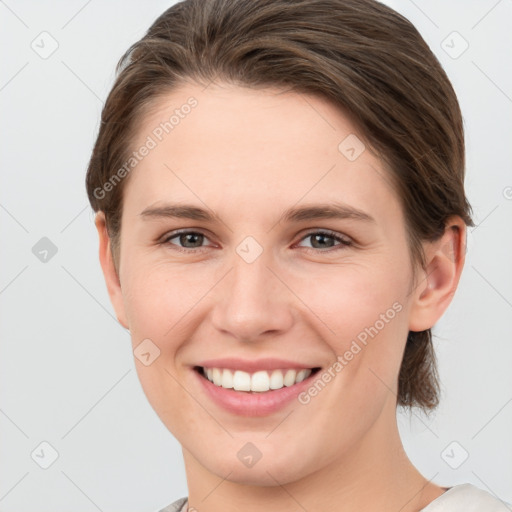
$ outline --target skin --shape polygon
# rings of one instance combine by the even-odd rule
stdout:
[[[95,218],[100,240],[100,259],[111,300],[120,323],[130,331],[134,348],[147,337],[160,348],[160,356],[147,367],[135,358],[138,375],[147,398],[167,428],[182,445],[189,492],[189,506],[201,512],[278,510],[286,512],[303,508],[309,511],[419,511],[446,490],[428,482],[412,465],[402,447],[396,421],[397,379],[408,330],[420,331],[432,327],[447,308],[455,292],[464,263],[465,224],[458,216],[450,218],[443,238],[424,245],[427,269],[419,268],[416,282],[407,242],[404,216],[383,164],[368,148],[352,163],[338,149],[339,142],[358,131],[344,114],[323,98],[272,89],[249,89],[221,83],[207,88],[192,83],[170,92],[142,122],[134,148],[140,147],[154,128],[193,95],[199,103],[138,165],[125,184],[119,259],[116,270],[102,212]],[[269,416],[258,418],[241,417],[219,408],[205,394],[191,368],[202,359],[230,356],[245,358],[280,357],[328,369],[364,328],[373,325],[397,300],[403,307],[318,395],[305,405],[296,402]],[[295,222],[277,222],[286,208],[338,201],[372,215],[374,222],[351,219],[320,219]],[[140,212],[167,202],[188,203],[208,210],[216,215],[214,222],[179,218],[147,217]],[[264,250],[254,262],[248,264],[235,250],[246,236],[252,236]],[[236,453],[249,441],[263,454],[251,469],[240,462]],[[340,245],[336,239],[311,236],[320,228],[352,240],[353,246]],[[206,236],[202,240],[170,238],[173,231],[184,228]]]

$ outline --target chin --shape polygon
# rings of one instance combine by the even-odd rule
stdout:
[[[225,453],[219,453],[217,458],[210,457],[208,461],[199,461],[202,465],[215,474],[232,482],[244,485],[273,487],[282,484],[287,484],[301,479],[311,472],[311,468],[306,462],[303,452],[299,449],[293,449],[288,444],[287,451],[281,451],[278,457],[273,456],[270,450],[261,454],[261,459],[254,461],[244,461],[245,456],[250,450],[243,451],[245,443],[241,443],[242,449],[238,449],[234,454],[235,458],[227,457]]]

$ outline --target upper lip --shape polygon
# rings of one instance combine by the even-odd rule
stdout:
[[[305,369],[318,368],[319,366],[308,364],[304,364],[297,362],[276,358],[267,358],[256,360],[246,360],[238,358],[221,358],[219,359],[215,359],[205,360],[196,364],[198,366],[209,368],[221,368],[237,370],[241,370],[250,373],[260,370],[291,369]]]

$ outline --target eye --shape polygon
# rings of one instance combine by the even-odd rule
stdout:
[[[308,251],[313,250],[313,252],[327,252],[344,248],[353,245],[352,240],[347,237],[342,236],[334,232],[323,230],[319,230],[308,233],[300,241],[304,241],[309,238],[311,241],[311,246],[302,246],[298,244],[297,246],[302,247]],[[202,232],[184,231],[169,233],[160,243],[164,245],[171,245],[173,249],[183,252],[191,253],[200,251],[206,247],[215,245],[213,244],[202,245],[209,239]],[[177,238],[177,243],[171,241]]]
[[[199,232],[191,231],[182,231],[180,232],[175,232],[170,234],[163,239],[161,243],[165,245],[169,244],[173,246],[173,249],[179,250],[185,252],[195,252],[195,250],[204,248],[203,243],[207,239],[205,235]],[[174,239],[178,239],[178,243],[182,245],[181,246],[170,241]]]
[[[342,249],[345,247],[353,245],[353,242],[347,237],[341,236],[334,232],[322,230],[317,230],[309,233],[301,239],[304,240],[311,239],[311,247],[304,247],[307,249],[322,249],[326,252],[325,250],[334,249],[335,250]],[[334,242],[340,242],[337,244]]]

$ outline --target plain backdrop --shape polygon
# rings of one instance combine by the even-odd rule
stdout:
[[[0,512],[32,512],[155,511],[187,493],[181,448],[150,407],[138,382],[128,333],[115,320],[97,258],[97,237],[84,186],[85,169],[98,128],[102,104],[113,82],[115,64],[130,44],[138,40],[172,1],[73,0],[44,2],[7,0],[0,2],[0,47],[2,53],[0,83],[1,152],[0,222],[1,238],[0,291]],[[406,451],[425,476],[444,486],[470,482],[512,503],[512,236],[512,129],[511,2],[491,0],[389,0],[389,4],[412,21],[438,57],[455,87],[464,116],[467,141],[467,191],[477,226],[471,230],[466,265],[457,294],[441,322],[434,328],[443,392],[440,408],[429,418],[417,412],[398,416]]]

